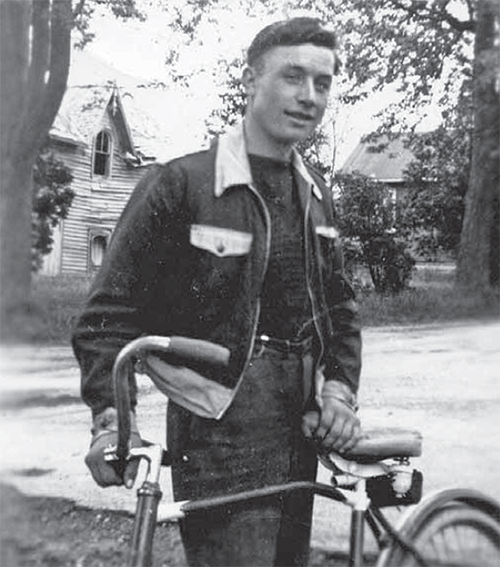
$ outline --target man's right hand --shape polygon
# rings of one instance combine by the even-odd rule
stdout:
[[[97,484],[102,487],[125,484],[128,489],[133,486],[137,472],[139,461],[135,460],[130,461],[126,466],[122,479],[113,466],[111,462],[105,460],[104,456],[104,452],[107,447],[111,445],[117,446],[118,436],[117,431],[110,431],[102,430],[95,437],[85,458],[85,462]],[[142,442],[140,437],[137,432],[131,432],[131,447],[142,447]]]
[[[85,458],[85,462],[97,484],[102,487],[125,484],[128,489],[132,487],[137,474],[138,464],[138,460],[130,461],[127,465],[122,478],[113,466],[111,462],[105,460],[104,456],[104,452],[107,447],[117,445],[118,437],[118,419],[117,410],[112,407],[108,407],[100,413],[94,418],[91,431],[93,435],[89,451]],[[130,439],[131,447],[141,447],[142,443],[138,429],[135,414],[131,411],[130,416],[131,430]]]

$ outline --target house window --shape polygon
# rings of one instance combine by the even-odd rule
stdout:
[[[94,145],[93,168],[93,172],[95,175],[108,176],[110,175],[111,155],[111,137],[109,133],[105,131],[102,131],[97,134]]]
[[[91,272],[99,269],[103,262],[104,257],[108,244],[110,236],[110,231],[108,230],[91,229],[89,233],[89,271]]]

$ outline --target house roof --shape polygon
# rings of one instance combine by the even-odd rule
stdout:
[[[349,174],[358,173],[386,183],[401,183],[404,179],[404,171],[413,159],[413,155],[410,149],[405,146],[405,138],[402,136],[392,139],[382,136],[375,142],[361,142],[347,159],[340,169],[340,173]]]
[[[128,151],[151,159],[165,153],[165,137],[162,133],[163,129],[156,119],[147,112],[149,102],[142,81],[120,72],[94,56],[84,52],[73,53],[72,65],[67,87],[61,105],[50,132],[50,136],[56,139],[83,146],[91,145],[94,134],[98,131],[104,113],[109,104],[114,105],[112,112],[120,112],[120,121],[123,126],[123,134]]]

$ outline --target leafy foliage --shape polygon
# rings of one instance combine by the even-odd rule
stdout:
[[[71,171],[62,161],[57,159],[53,153],[44,151],[38,157],[33,172],[33,199],[32,222],[32,268],[35,272],[41,267],[42,257],[52,251],[53,239],[53,229],[59,224],[60,220],[66,218],[75,195],[74,191],[69,186],[73,179]]]
[[[386,234],[387,235],[377,236],[364,243],[363,250],[364,257],[369,269],[374,286],[377,292],[382,293],[398,293],[407,287],[411,279],[414,266],[415,266],[415,260],[407,248],[406,242],[401,239],[395,239],[392,235]]]
[[[401,229],[399,238],[395,238],[398,216],[392,203],[390,188],[365,176],[338,174],[335,178],[338,193],[337,204],[339,215],[339,223],[346,241],[345,246],[346,267],[352,278],[355,264],[361,263],[368,267],[374,287],[378,293],[396,293],[407,287],[410,282],[415,261],[407,249],[407,245]]]
[[[431,259],[435,259],[442,252],[455,254],[459,244],[465,205],[464,198],[467,190],[470,165],[470,136],[460,131],[448,132],[441,128],[434,132],[414,137],[410,143],[415,158],[408,168],[406,174],[409,189],[404,208],[404,221],[416,236],[417,251]]]
[[[358,238],[362,241],[366,241],[376,236],[384,234],[393,225],[394,213],[391,203],[391,193],[389,187],[361,174],[337,174],[335,179],[338,196],[336,201],[339,211],[339,218],[343,234]]]
[[[354,15],[347,22],[347,32],[345,36],[346,70],[359,86],[371,81],[377,87],[396,82],[400,91],[405,94],[406,105],[418,102],[427,102],[437,79],[445,81],[444,91],[448,91],[459,69],[462,74],[471,62],[470,39],[463,34],[473,29],[470,12],[462,22],[452,15],[452,3],[446,0],[432,0],[424,2],[409,0],[376,0],[370,3],[355,0],[342,4],[346,9],[348,4]]]
[[[93,16],[98,9],[103,8],[110,11],[113,16],[122,20],[135,19],[143,22],[146,18],[145,13],[137,7],[137,0],[77,0],[74,5],[73,12],[73,26],[76,33],[75,47],[82,49],[84,47],[94,39],[95,35],[91,30],[91,21]]]
[[[241,72],[244,63],[242,58],[238,57],[230,62],[220,61],[217,75],[222,78],[221,90],[219,96],[220,102],[220,106],[213,110],[207,120],[207,130],[209,138],[219,135],[232,125],[244,114],[246,102],[246,94],[240,80]]]

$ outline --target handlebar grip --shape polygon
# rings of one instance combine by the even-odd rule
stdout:
[[[229,362],[230,351],[227,348],[217,344],[202,340],[195,339],[184,337],[174,336],[170,338],[169,346],[157,348],[163,353],[180,359],[189,364],[200,363],[217,366],[227,366]],[[154,351],[156,347],[152,346],[149,350]]]

